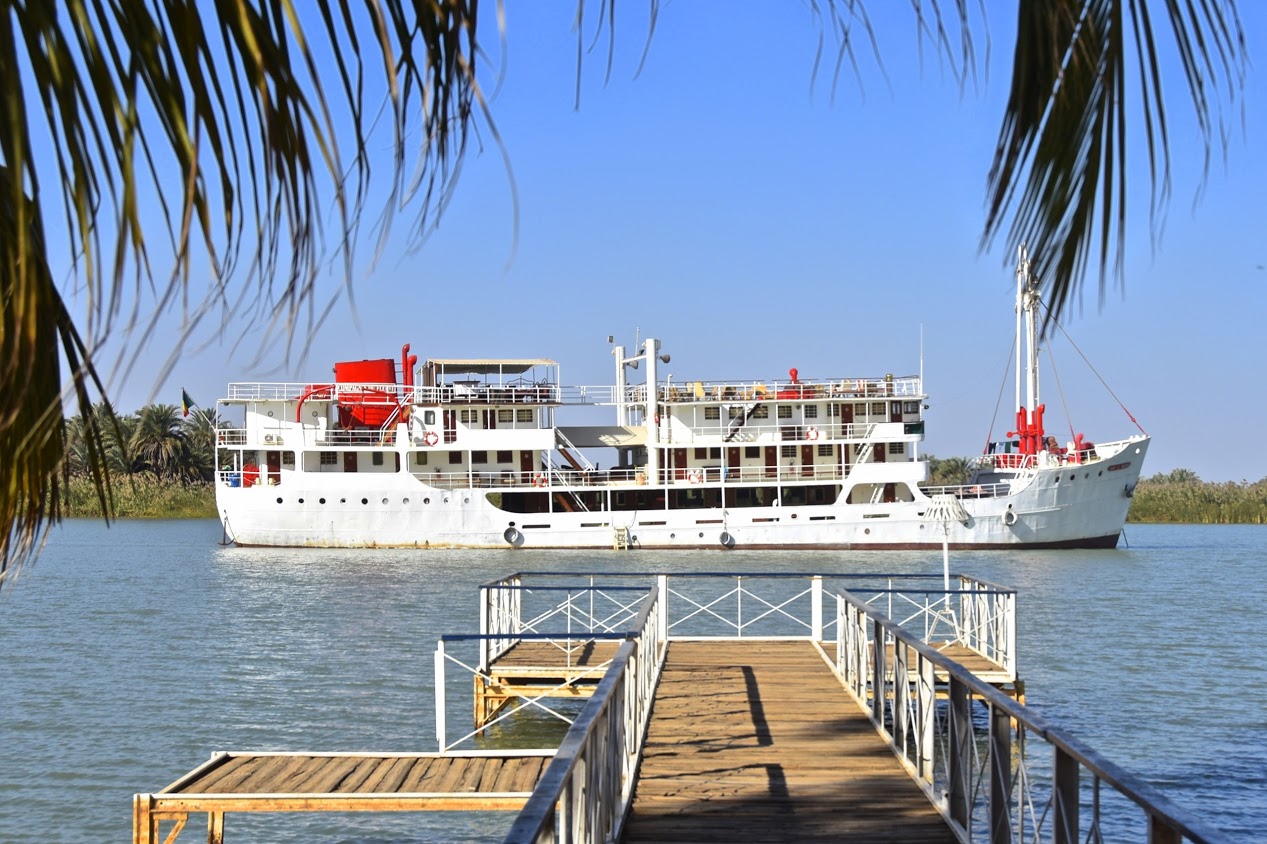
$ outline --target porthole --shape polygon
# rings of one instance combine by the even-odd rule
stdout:
[[[402,499],[402,503],[407,506],[410,502],[410,499],[406,497]]]
[[[704,533],[702,532],[701,531],[698,535],[701,540],[704,536]]]
[[[274,418],[274,412],[270,410],[270,411],[267,412],[267,416],[270,418]]]
[[[341,504],[346,504],[347,499],[345,498],[341,498],[340,501]]]
[[[362,497],[361,502],[364,506],[368,504],[368,500],[367,498],[363,498]]]
[[[792,519],[796,519],[797,518],[797,514],[794,513],[790,515]]]
[[[299,504],[301,504],[305,503],[305,499],[303,498],[299,498],[298,501]]]
[[[469,504],[469,498],[464,498],[463,500],[463,504]]]
[[[1070,476],[1070,480],[1072,481],[1076,479],[1076,474],[1071,474]]]
[[[1101,470],[1097,473],[1097,477],[1101,477],[1103,474],[1103,470]]]
[[[670,536],[670,540],[675,539],[676,536],[675,533],[671,533]]]
[[[323,505],[326,503],[326,499],[324,497],[319,499],[319,503]]]
[[[1088,472],[1086,473],[1085,473],[1084,477],[1089,479],[1089,472]]]
[[[443,503],[450,503],[450,499],[446,497],[446,498],[443,499]]]
[[[389,502],[389,499],[387,498],[383,498],[382,500],[382,504],[386,506]]]
[[[315,410],[314,409],[311,413],[311,414],[313,418],[317,418],[319,413]]]
[[[870,534],[870,530],[871,529],[867,528],[863,530],[865,535],[869,535]]]
[[[280,497],[279,496],[276,500],[276,501],[278,504],[282,504],[283,503],[283,499]]]
[[[425,497],[422,502],[426,505],[428,505],[431,503],[431,499],[429,497]],[[514,523],[512,521],[511,525],[512,527]]]

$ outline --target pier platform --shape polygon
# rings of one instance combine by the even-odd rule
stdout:
[[[847,698],[823,653],[811,642],[671,642],[654,702],[631,811],[620,841],[632,844],[660,844],[667,841],[722,842],[850,841],[855,842],[954,842],[952,831],[875,730],[866,714]]]

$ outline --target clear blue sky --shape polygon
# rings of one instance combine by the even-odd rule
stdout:
[[[782,377],[794,365],[807,378],[917,373],[922,326],[929,403],[926,451],[942,457],[978,454],[989,432],[1011,345],[1014,242],[979,253],[986,179],[1008,86],[1015,4],[989,2],[989,45],[978,35],[978,77],[963,90],[926,42],[920,52],[909,4],[868,3],[881,39],[882,73],[866,44],[859,44],[860,74],[843,69],[832,101],[832,43],[815,84],[812,69],[818,31],[806,6],[677,2],[664,3],[645,68],[634,78],[646,33],[645,3],[620,3],[612,80],[605,86],[606,37],[584,61],[580,110],[575,109],[576,53],[572,1],[510,2],[508,9],[504,84],[492,106],[518,187],[520,235],[515,249],[511,193],[501,156],[491,140],[469,154],[454,202],[421,252],[406,251],[403,219],[376,266],[370,241],[358,250],[358,327],[342,306],[319,332],[304,365],[283,369],[274,343],[261,366],[250,360],[267,338],[255,334],[231,357],[228,342],[187,354],[166,383],[155,386],[155,374],[172,341],[161,332],[151,342],[152,358],[113,391],[118,408],[129,411],[152,399],[178,403],[182,386],[208,407],[230,381],[328,379],[332,361],[395,356],[406,340],[421,357],[544,356],[560,361],[565,384],[610,383],[612,370],[607,334],[631,347],[635,331],[662,339],[675,380]],[[1254,436],[1267,412],[1261,376],[1267,295],[1266,161],[1256,153],[1267,131],[1260,75],[1254,70],[1232,119],[1226,167],[1218,154],[1199,203],[1201,148],[1189,118],[1187,85],[1172,62],[1163,81],[1173,123],[1174,187],[1163,237],[1155,253],[1149,244],[1147,179],[1134,176],[1124,290],[1110,286],[1101,309],[1094,278],[1064,320],[1067,329],[1155,442],[1145,474],[1187,467],[1209,481],[1267,477],[1267,452]],[[1053,348],[1073,427],[1094,441],[1126,437],[1137,429],[1062,339]],[[1050,376],[1045,387],[1049,429],[1068,440],[1065,406]],[[1264,5],[1248,1],[1241,6],[1252,55],[1267,22]],[[993,431],[999,438],[1012,417],[1010,380]],[[485,46],[497,53],[495,29],[488,29]]]

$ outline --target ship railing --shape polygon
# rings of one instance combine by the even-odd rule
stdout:
[[[841,423],[831,418],[820,420],[811,419],[794,423],[787,420],[748,419],[745,423],[740,416],[732,419],[708,420],[709,425],[694,425],[689,427],[689,439],[681,439],[680,429],[665,425],[666,445],[734,446],[758,443],[781,444],[823,445],[837,443],[860,443],[875,436],[878,427],[890,421]],[[893,441],[906,441],[905,422],[896,422],[891,430]]]
[[[918,376],[886,377],[876,378],[839,378],[790,381],[676,381],[658,386],[657,399],[662,402],[675,403],[707,402],[727,404],[741,402],[766,401],[808,401],[878,397],[922,397],[922,385]]]
[[[1011,484],[1007,482],[1000,482],[996,483],[951,485],[921,486],[920,490],[930,498],[939,494],[948,494],[961,499],[970,500],[996,498],[1011,494],[1012,490]]]
[[[1229,839],[1170,801],[1154,787],[1110,761],[1088,745],[938,651],[859,596],[842,590],[836,594],[837,670],[846,688],[961,840],[1057,842],[1106,841],[1124,837],[1155,842],[1223,842]]]

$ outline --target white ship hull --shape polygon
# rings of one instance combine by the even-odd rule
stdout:
[[[218,503],[229,538],[243,546],[463,548],[611,549],[619,540],[618,531],[626,528],[628,546],[635,549],[940,549],[944,538],[956,549],[1115,548],[1147,450],[1149,438],[1138,437],[1111,448],[1099,445],[1100,456],[1091,462],[1036,469],[1010,482],[1014,493],[982,498],[966,486],[959,499],[969,518],[966,522],[929,520],[927,496],[909,502],[752,507],[737,509],[642,510],[638,511],[519,513],[503,511],[489,502],[487,488],[438,488],[422,483],[409,474],[376,475],[313,474],[304,485],[219,488]]]

